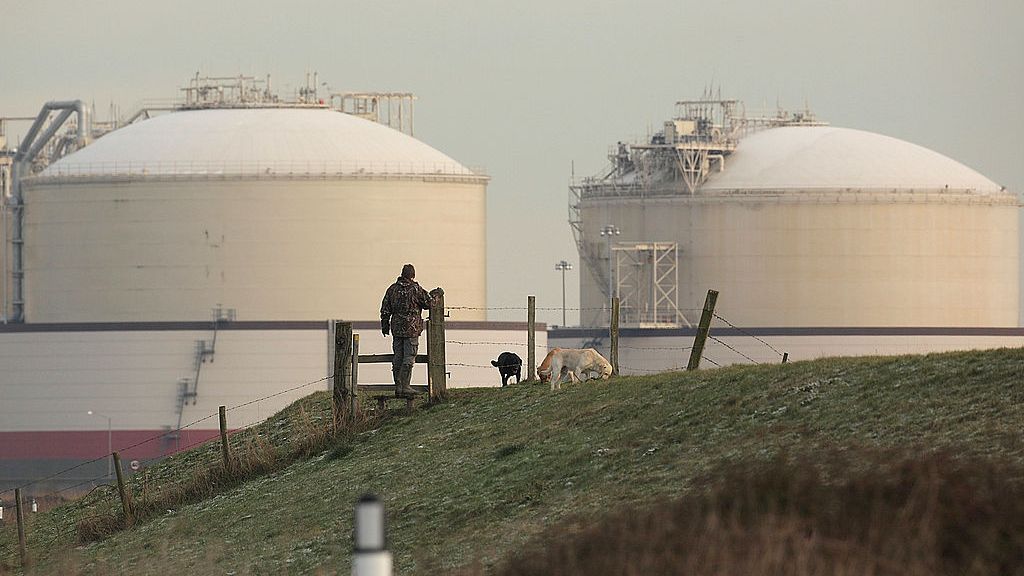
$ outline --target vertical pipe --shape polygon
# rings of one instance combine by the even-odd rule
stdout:
[[[34,158],[56,133],[71,114],[77,112],[78,116],[78,147],[83,146],[89,142],[86,127],[88,120],[84,105],[80,100],[48,102],[44,105],[18,148],[11,166],[13,229],[11,241],[12,255],[10,266],[11,270],[12,292],[11,302],[12,308],[12,319],[17,322],[25,322],[23,246],[23,217],[24,203],[20,182],[23,169],[27,170]],[[62,110],[61,114],[40,134],[43,126],[54,110]]]
[[[531,295],[528,298],[528,340],[527,344],[528,348],[528,375],[527,380],[532,382],[536,377],[536,355],[535,348],[536,344],[535,323],[535,296]]]
[[[22,266],[21,262],[22,252],[20,242],[22,230],[22,207],[20,179],[20,164],[16,157],[10,169],[12,192],[11,196],[8,200],[9,225],[10,247],[11,253],[9,265],[10,296],[11,318],[14,322],[24,322],[24,308],[21,295],[23,286],[23,282],[20,276]]]
[[[555,264],[555,271],[562,271],[562,302],[563,320],[562,325],[564,328],[567,323],[566,316],[566,288],[565,281],[566,283],[565,275],[566,271],[574,269],[569,262],[562,260]]]
[[[609,328],[610,342],[610,356],[609,360],[612,365],[612,375],[619,375],[618,349],[619,333],[619,309],[620,303],[618,297],[612,297],[612,303],[611,320]]]
[[[608,269],[608,300],[609,304],[614,295],[613,288],[613,256],[611,246],[612,242],[611,235],[610,232],[607,236]],[[610,322],[610,316],[609,317],[609,324]],[[608,313],[610,314],[610,308]]]
[[[7,259],[8,247],[7,205],[10,170],[8,166],[2,166],[0,170],[0,206],[0,319],[6,325],[8,318],[8,293],[7,289],[8,279],[8,263]]]
[[[563,328],[567,325],[566,318],[566,292],[565,277],[566,269],[564,266],[562,269],[562,302],[563,320],[562,324]]]

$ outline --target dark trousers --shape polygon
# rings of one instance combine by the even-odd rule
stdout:
[[[393,337],[393,351],[394,355],[393,362],[393,373],[397,376],[400,372],[400,368],[407,365],[411,373],[412,368],[413,368],[418,350],[419,337],[413,337],[405,338],[403,337]]]

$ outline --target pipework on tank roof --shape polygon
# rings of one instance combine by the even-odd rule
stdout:
[[[11,259],[10,270],[12,294],[10,299],[11,321],[18,322],[25,322],[23,247],[24,243],[23,232],[24,203],[21,191],[21,180],[31,174],[32,163],[52,140],[72,114],[77,115],[77,131],[73,147],[61,146],[60,150],[67,152],[87,145],[91,133],[87,108],[81,100],[55,101],[45,103],[18,148],[11,166],[11,193],[7,203],[7,212],[10,212]],[[52,113],[60,111],[59,115],[47,125]]]

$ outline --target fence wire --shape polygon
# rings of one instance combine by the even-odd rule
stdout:
[[[721,367],[721,364],[711,359],[706,356],[702,355],[701,358],[709,362],[717,367]]]
[[[520,342],[498,342],[488,341],[477,342],[455,341],[448,340],[445,344],[450,344],[468,346],[483,345],[516,347],[523,348],[529,348],[529,344]],[[617,348],[624,349],[650,351],[682,351],[691,350],[693,346],[664,347],[654,346],[649,347],[621,345]],[[539,344],[535,343],[534,348],[550,349],[550,345]]]
[[[75,470],[112,457],[112,452],[91,460],[77,464],[42,478],[31,481],[16,487],[0,491],[0,495],[7,494],[55,479]],[[124,452],[166,437],[177,434],[211,418],[219,418],[219,413],[203,417],[177,428],[169,430],[131,445],[119,448],[116,452]],[[279,396],[328,380],[331,376],[326,377],[295,386],[269,395],[246,402],[225,409],[226,412],[247,406]],[[109,479],[109,475],[105,474],[81,482],[49,493],[53,494],[60,494],[103,479]],[[183,452],[214,439],[213,437],[192,443],[183,448],[179,448],[174,452]],[[151,462],[167,457],[163,455],[148,460]],[[249,426],[234,430],[242,430]]]
[[[681,367],[677,366],[666,368],[657,369],[643,368],[620,365],[619,367],[620,371],[624,370],[632,372],[641,372],[650,374],[661,373],[676,372],[685,370],[685,366]]]
[[[15,488],[0,491],[0,495],[12,493],[18,488],[23,489],[58,478],[76,470],[110,458],[111,454],[104,455],[66,468],[42,478],[31,481]],[[119,452],[124,452],[163,438],[178,434],[210,419],[218,417],[218,414],[211,414],[182,426],[164,432],[126,447],[119,448]],[[265,401],[328,380],[331,376],[325,377],[282,390],[275,393],[226,408],[226,411],[232,411]],[[461,346],[504,346],[522,348],[529,348],[529,343],[513,342],[481,341],[477,342],[450,340],[446,344]],[[714,317],[746,336],[754,339],[780,356],[785,356],[782,352],[763,339],[736,325],[718,313],[714,313]],[[446,310],[501,311],[529,311],[529,306],[491,306],[487,307],[465,306],[447,306]],[[620,349],[640,351],[660,351],[683,352],[694,349],[690,346],[641,346],[619,345]],[[599,307],[534,307],[534,311],[609,311],[607,306]],[[709,334],[708,337],[754,364],[760,364],[756,360],[719,338]],[[657,370],[619,365],[621,369],[639,372],[656,373],[682,370],[686,367],[675,367]],[[107,474],[52,492],[56,494],[64,493],[84,485],[107,479]],[[473,368],[493,368],[491,364],[478,364],[458,362],[448,362],[448,366],[455,366]],[[208,438],[177,449],[176,452],[182,452],[215,439]],[[721,364],[705,355],[701,357],[718,368]],[[166,456],[160,456],[146,460],[149,462],[161,459]],[[535,344],[534,347],[544,349],[547,345]],[[687,311],[696,311],[701,309],[693,309]]]
[[[91,484],[96,484],[90,491],[75,500],[82,500],[88,498],[91,494],[101,489],[107,489],[112,490],[116,489],[116,485],[109,483],[98,483],[97,481],[108,477],[105,475],[83,481],[73,485],[48,493],[49,496],[55,496]],[[107,513],[89,516],[68,518],[70,525],[63,527],[56,520],[52,525],[54,535],[49,540],[49,546],[69,535],[73,534],[78,523],[84,520],[108,515]],[[208,444],[220,438],[215,436],[207,439],[195,441],[183,447],[177,448],[176,453],[184,453],[203,445]],[[253,422],[244,426],[235,429],[230,432],[231,435],[254,428],[262,424],[264,422]],[[152,458],[141,460],[141,467],[145,468],[150,464],[166,458],[168,456],[158,456]],[[276,394],[264,397],[263,399],[271,398],[288,391],[283,391]],[[311,382],[302,386],[310,385],[316,382]],[[202,419],[195,422],[200,422],[206,419]],[[135,506],[140,502],[136,501]],[[297,389],[298,387],[289,390]]]
[[[54,479],[64,474],[108,458],[111,454],[107,454],[100,457],[84,462],[78,464],[65,469],[44,478],[35,480],[19,486],[2,491],[0,491],[0,495],[11,493],[14,494],[16,490],[22,490],[30,486]]]
[[[529,311],[529,306],[501,306],[485,307],[463,306],[450,306],[446,305],[444,310],[461,310],[484,311]],[[566,307],[564,308],[560,307],[534,307],[534,311],[592,311],[609,310],[609,307]]]
[[[748,360],[754,364],[760,364],[756,360],[745,354],[734,347],[710,334],[708,334],[708,338],[715,341],[729,349]]]
[[[755,339],[769,348],[781,357],[785,356],[783,352],[780,351],[766,341],[755,335],[733,324],[723,317],[716,313],[713,316],[724,322],[731,327],[750,337]]]

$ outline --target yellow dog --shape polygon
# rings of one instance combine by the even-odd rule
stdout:
[[[550,351],[537,371],[543,381],[547,377],[550,381],[552,390],[560,389],[561,382],[568,376],[570,382],[582,381],[589,378],[591,374],[596,374],[598,378],[607,379],[611,376],[612,370],[611,364],[593,348],[581,349],[567,349],[555,348]]]

